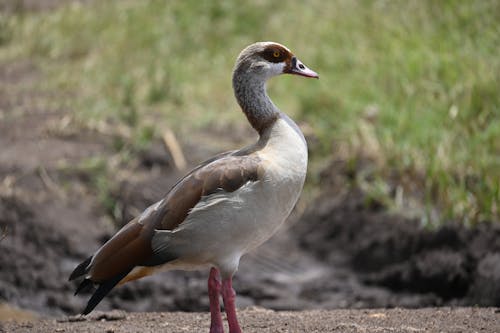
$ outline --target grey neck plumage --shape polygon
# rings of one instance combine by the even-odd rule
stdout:
[[[279,116],[280,115],[280,111],[269,98],[266,91],[266,79],[258,75],[253,75],[241,68],[236,68],[233,74],[233,87],[236,98],[252,127],[262,135],[265,130],[270,127]]]

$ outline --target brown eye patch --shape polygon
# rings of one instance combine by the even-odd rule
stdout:
[[[263,51],[262,50],[261,56],[266,60],[270,62],[277,63],[285,61],[289,56],[289,52],[285,49],[284,48],[277,45],[273,45],[268,47]]]

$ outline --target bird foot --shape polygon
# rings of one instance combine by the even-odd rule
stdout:
[[[211,325],[210,330],[209,332],[212,333],[224,333],[223,326],[213,325]]]

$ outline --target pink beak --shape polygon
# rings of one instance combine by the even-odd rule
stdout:
[[[310,69],[302,63],[299,59],[294,56],[293,58],[292,56],[291,66],[290,70],[287,72],[290,74],[298,75],[311,78],[315,78],[319,79],[319,75],[317,73]]]

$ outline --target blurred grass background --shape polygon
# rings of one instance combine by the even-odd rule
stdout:
[[[373,166],[354,180],[377,200],[400,212],[415,214],[427,225],[452,219],[469,225],[482,221],[500,221],[500,2],[495,0],[467,1],[412,0],[408,1],[244,1],[112,1],[71,2],[49,11],[30,12],[20,4],[13,11],[0,13],[0,63],[29,59],[47,74],[39,88],[69,93],[70,97],[56,102],[70,107],[79,120],[90,125],[103,121],[128,128],[136,145],[145,145],[166,127],[172,128],[186,141],[194,130],[247,126],[234,100],[230,77],[235,58],[242,48],[255,41],[272,40],[287,45],[306,64],[320,74],[320,81],[308,81],[289,76],[269,81],[269,93],[275,103],[308,129],[308,133],[318,138],[312,146],[309,187],[319,184],[319,170],[333,158],[340,158],[355,166],[361,157],[371,159]]]

